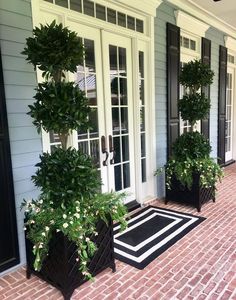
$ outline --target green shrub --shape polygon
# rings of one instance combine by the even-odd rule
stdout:
[[[180,82],[184,87],[189,88],[189,91],[191,95],[193,90],[196,92],[202,87],[205,86],[212,84],[213,80],[214,73],[210,68],[208,65],[204,64],[199,60],[195,60],[189,62],[182,67],[182,71],[180,75]]]
[[[67,82],[63,81],[58,83],[52,82],[46,82],[38,85],[36,95],[33,97],[37,100],[34,104],[29,106],[30,110],[29,115],[34,119],[33,123],[39,132],[42,127],[46,132],[53,131],[56,133],[60,134],[69,132],[74,129],[79,130],[87,129],[89,125],[89,121],[88,117],[90,110],[88,103],[88,100],[85,96],[84,92],[79,89],[78,85],[75,85],[74,82]]]
[[[189,159],[197,159],[207,157],[209,157],[211,151],[211,147],[209,142],[203,135],[196,131],[197,132],[188,132],[184,133],[177,139],[173,145],[173,156],[176,160],[181,161],[183,161]]]
[[[205,97],[205,95],[203,94],[195,93],[197,94],[188,95],[184,95],[183,98],[178,101],[178,105],[181,116],[184,121],[189,121],[190,124],[193,125],[199,120],[204,119],[206,118],[209,112],[210,106],[210,99]]]
[[[36,175],[32,176],[33,181],[36,186],[40,188],[44,196],[54,203],[55,207],[62,206],[66,207],[73,201],[86,197],[87,199],[91,198],[100,191],[101,183],[99,173],[92,163],[92,159],[87,155],[75,149],[70,148],[65,150],[57,147],[51,154],[47,153],[43,153],[40,157],[40,162],[36,165],[39,169],[36,171]]]
[[[63,26],[62,24],[57,25],[55,20],[49,25],[41,25],[33,30],[33,37],[26,38],[26,46],[22,54],[27,56],[26,60],[31,63],[32,63],[34,67],[38,66],[43,72],[43,76],[50,77],[54,77],[55,81],[60,81],[61,77],[65,76],[64,72],[70,71],[71,72],[76,72],[76,66],[82,63],[83,59],[84,49],[81,40],[76,33]]]

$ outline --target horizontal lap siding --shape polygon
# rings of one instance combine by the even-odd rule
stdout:
[[[211,40],[211,68],[214,72],[215,76],[214,75],[213,83],[211,86],[210,98],[211,98],[210,121],[210,140],[212,148],[212,157],[216,158],[217,156],[217,150],[218,128],[218,84],[219,76],[218,78],[219,68],[219,45],[224,45],[224,34],[221,32],[213,28],[210,28],[206,33],[206,38],[210,40]]]
[[[166,24],[167,22],[175,24],[174,9],[171,7],[163,3],[158,7],[156,16],[155,21],[155,81],[156,117],[156,139],[157,167],[160,167],[164,165],[166,161],[167,149],[167,88],[166,65]],[[158,197],[163,197],[165,193],[164,176],[157,176],[157,193]]]
[[[35,171],[35,165],[38,161],[42,148],[41,137],[37,134],[36,130],[32,124],[32,119],[25,114],[28,110],[28,105],[33,103],[34,89],[36,85],[36,76],[32,67],[26,63],[25,58],[21,53],[24,47],[26,38],[32,35],[32,26],[31,5],[30,1],[24,0],[8,0],[6,1],[0,1],[0,39],[2,54],[4,79],[10,138],[13,172],[17,216],[18,230],[20,250],[21,264],[25,263],[24,246],[23,219],[23,215],[20,211],[20,205],[24,197],[27,199],[37,196],[38,192],[30,179]]]

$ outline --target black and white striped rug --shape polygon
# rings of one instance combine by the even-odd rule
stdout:
[[[180,239],[191,230],[205,220],[205,218],[175,211],[151,206],[148,206],[131,216],[128,220],[128,227],[124,232],[119,232],[119,224],[114,226],[115,258],[131,265],[139,269],[143,269],[152,261],[166,250]]]

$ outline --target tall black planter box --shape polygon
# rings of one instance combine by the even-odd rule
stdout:
[[[192,186],[190,190],[185,186],[184,186],[173,176],[171,183],[171,190],[170,190],[166,188],[166,194],[165,203],[167,204],[169,200],[183,203],[194,206],[198,211],[199,212],[201,211],[201,207],[202,205],[210,200],[214,200],[212,201],[215,202],[215,190],[213,187],[209,188],[204,188],[200,187],[200,174],[196,173],[194,174],[193,175],[193,182]]]
[[[79,269],[79,262],[75,261],[78,256],[76,245],[72,242],[60,232],[54,235],[49,245],[49,254],[43,263],[42,269],[38,272],[33,269],[34,255],[32,251],[33,247],[32,243],[26,238],[27,273],[27,278],[30,278],[31,274],[32,273],[49,283],[61,291],[65,300],[71,299],[70,298],[76,288],[83,284],[86,280],[84,276]],[[90,237],[96,244],[98,249],[89,263],[89,269],[92,275],[94,276],[108,267],[112,268],[113,272],[115,272],[114,250],[113,233],[113,223],[110,218],[108,226],[106,225],[104,221],[100,220],[97,225],[97,229],[98,235]]]

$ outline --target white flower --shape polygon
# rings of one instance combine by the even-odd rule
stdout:
[[[45,238],[46,234],[45,232],[44,232],[42,232],[42,236],[44,236]]]
[[[74,215],[76,218],[80,218],[80,214],[79,213],[75,213]]]
[[[43,204],[43,200],[42,199],[38,201],[40,202],[38,203]]]
[[[28,228],[24,227],[24,231],[28,230],[26,229]]]
[[[41,243],[38,248],[43,248],[43,245]]]
[[[90,274],[89,273],[85,271],[81,273],[85,276]]]
[[[90,241],[90,238],[86,237],[85,241],[86,239],[86,242],[88,242]]]
[[[73,224],[73,221],[70,221],[70,224]]]
[[[49,231],[49,227],[47,225],[45,228],[46,231]]]
[[[30,220],[30,224],[34,224],[36,222],[34,220]]]
[[[51,219],[50,224],[54,225],[52,224],[55,224],[55,222],[56,221],[52,220]]]
[[[56,232],[60,232],[60,229],[56,229]]]
[[[69,226],[68,223],[64,223],[63,226],[63,228],[67,228]]]
[[[79,260],[79,258],[76,258],[77,263]]]
[[[65,214],[63,214],[63,218],[66,219],[67,217],[67,215]]]
[[[98,232],[95,232],[94,235],[97,236],[98,234]]]
[[[84,265],[88,264],[84,261],[81,263]]]

